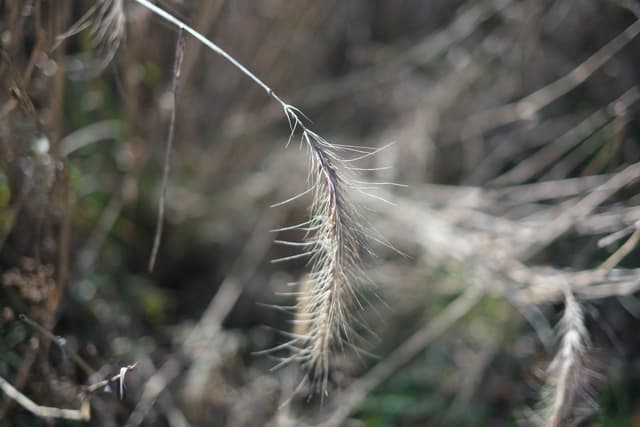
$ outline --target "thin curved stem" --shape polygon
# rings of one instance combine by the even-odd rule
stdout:
[[[247,68],[238,61],[231,55],[223,49],[208,39],[202,34],[179,19],[148,0],[134,0],[139,4],[146,8],[168,22],[185,31],[191,35],[211,50],[221,56],[260,86],[270,95],[273,93],[272,89]]]

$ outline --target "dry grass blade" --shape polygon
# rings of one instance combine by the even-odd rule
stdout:
[[[164,218],[166,192],[170,167],[170,160],[175,132],[175,126],[177,93],[179,85],[184,54],[184,37],[182,29],[180,29],[177,44],[173,71],[172,90],[171,88],[172,102],[169,129],[165,150],[163,171],[161,189],[158,205],[158,215],[153,246],[147,269],[151,272],[154,267],[161,240]]]
[[[491,110],[487,110],[470,117],[465,127],[464,133],[467,138],[480,135],[486,131],[493,128],[522,120],[532,119],[543,109],[584,82],[596,71],[606,64],[615,55],[626,46],[640,34],[640,20],[636,20],[624,30],[568,73],[556,80],[516,102],[504,105]]]
[[[597,269],[603,273],[605,273],[609,271],[619,264],[621,260],[631,252],[637,245],[640,240],[640,226],[636,225],[636,229],[626,241],[623,245],[605,260]]]

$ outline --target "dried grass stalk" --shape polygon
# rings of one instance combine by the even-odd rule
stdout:
[[[301,119],[304,115],[298,108],[284,101],[264,82],[226,51],[168,12],[147,0],[134,0],[139,4],[193,37],[209,49],[222,57],[262,88],[268,95],[279,103],[291,129],[290,141],[296,135],[300,135],[300,142],[307,147],[310,161],[309,175],[310,186],[308,190],[279,204],[284,204],[308,194],[313,196],[310,219],[303,224],[288,228],[301,230],[306,233],[305,242],[279,242],[304,248],[300,254],[278,260],[283,261],[297,258],[310,257],[312,268],[309,276],[310,292],[303,296],[303,305],[308,312],[306,332],[283,347],[295,349],[293,355],[284,361],[300,361],[309,368],[313,384],[326,395],[327,388],[330,356],[333,351],[344,346],[355,333],[349,314],[350,310],[357,301],[356,284],[361,273],[360,262],[360,253],[364,247],[363,220],[348,194],[354,190],[366,193],[369,188],[361,182],[348,177],[349,172],[357,169],[348,167],[348,163],[374,154],[378,150],[332,144],[307,127]],[[345,153],[352,153],[353,158],[345,159]]]

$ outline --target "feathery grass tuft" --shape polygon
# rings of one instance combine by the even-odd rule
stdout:
[[[564,427],[576,425],[593,411],[594,404],[590,395],[589,384],[592,374],[586,363],[590,345],[590,341],[584,321],[584,315],[581,306],[575,299],[571,291],[567,290],[565,294],[565,307],[564,314],[560,322],[560,330],[561,338],[559,350],[547,370],[548,380],[547,379],[544,414],[545,424],[550,427]]]
[[[372,154],[374,150],[332,144],[306,127],[300,118],[301,112],[294,107],[284,104],[284,111],[291,128],[290,142],[300,129],[300,142],[307,147],[310,161],[309,174],[309,189],[290,199],[293,200],[306,193],[312,193],[312,202],[309,221],[293,227],[306,233],[304,243],[286,242],[279,243],[302,245],[301,255],[310,257],[311,271],[301,286],[296,319],[296,330],[305,333],[297,333],[289,344],[295,353],[285,361],[298,361],[307,367],[315,390],[326,395],[331,353],[343,348],[345,344],[354,345],[350,340],[356,333],[352,327],[351,310],[358,301],[357,286],[362,275],[360,253],[364,247],[365,234],[362,220],[348,193],[358,185],[349,177],[343,156],[344,152],[355,153],[358,158]]]
[[[77,34],[88,28],[90,29],[91,41],[92,50],[96,50],[101,58],[98,64],[98,69],[103,69],[113,60],[125,35],[125,24],[126,20],[125,16],[123,0],[96,0],[94,5],[67,31],[56,38],[55,49],[67,38]]]

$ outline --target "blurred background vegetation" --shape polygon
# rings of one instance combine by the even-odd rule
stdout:
[[[372,285],[364,288],[370,302],[362,314],[369,329],[361,358],[347,351],[334,356],[329,396],[306,399],[309,389],[296,387],[304,374],[294,364],[272,371],[277,361],[259,352],[285,342],[292,315],[272,307],[294,305],[288,284],[303,279],[308,267],[304,259],[273,265],[270,260],[296,253],[273,243],[273,238],[301,237],[269,230],[305,221],[310,200],[269,208],[304,188],[309,163],[295,142],[285,148],[290,129],[279,107],[245,76],[187,36],[176,105],[176,126],[162,240],[155,269],[147,272],[158,212],[165,146],[173,103],[171,90],[177,31],[131,0],[124,0],[125,35],[111,62],[89,28],[55,46],[58,39],[93,6],[92,0],[5,0],[0,3],[1,66],[0,133],[0,376],[38,404],[63,408],[91,407],[91,426],[262,426],[338,425],[375,427],[539,425],[538,412],[546,369],[557,348],[554,328],[563,312],[563,292],[568,286],[582,304],[592,344],[584,374],[592,378],[587,426],[640,426],[639,266],[636,243],[640,221],[640,126],[638,111],[640,73],[639,4],[631,0],[403,0],[399,1],[165,0],[157,2],[227,50],[313,120],[313,128],[330,141],[357,146],[388,147],[358,164],[369,181],[407,184],[402,188],[380,186],[375,194],[393,203],[356,196],[357,206],[391,245],[371,244],[377,256],[364,260]],[[50,425],[3,394],[0,403],[0,424],[11,426]],[[124,397],[99,391],[82,398],[83,385],[95,383],[134,363]],[[65,341],[53,341],[33,325],[18,318],[21,313]],[[85,369],[73,360],[76,353],[90,365]]]

